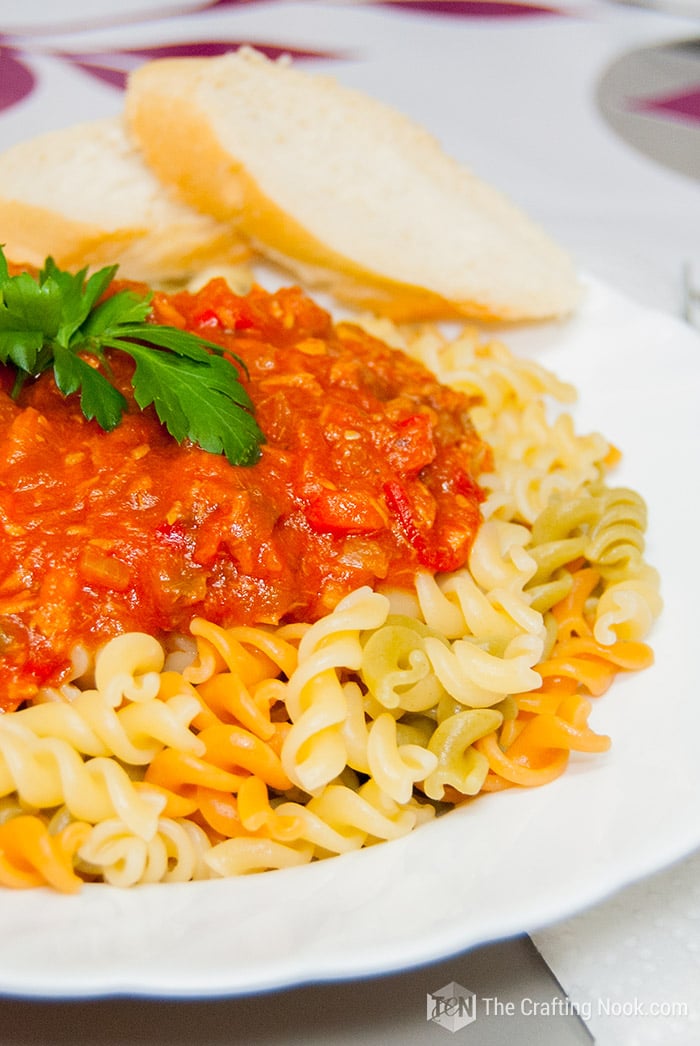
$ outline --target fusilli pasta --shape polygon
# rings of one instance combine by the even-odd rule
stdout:
[[[47,885],[69,893],[88,880],[123,886],[244,874],[305,864],[406,834],[450,805],[492,790],[543,785],[563,772],[573,752],[604,752],[610,742],[587,725],[593,699],[606,690],[618,672],[644,668],[653,657],[644,640],[661,609],[658,574],[644,560],[646,508],[636,491],[606,486],[606,473],[616,454],[601,435],[577,435],[570,413],[548,417],[549,403],[572,403],[574,391],[533,361],[517,359],[499,341],[483,341],[469,328],[452,341],[433,328],[407,332],[374,324],[372,329],[424,360],[439,377],[473,396],[475,421],[493,448],[494,469],[480,479],[486,491],[483,519],[465,568],[441,576],[422,569],[411,590],[358,588],[315,624],[223,628],[197,617],[188,636],[171,636],[164,642],[131,632],[109,642],[95,659],[92,685],[74,683],[0,719],[0,884],[12,887]]]

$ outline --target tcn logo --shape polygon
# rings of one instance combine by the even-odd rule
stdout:
[[[476,1020],[476,994],[455,982],[451,982],[438,990],[427,995],[427,1020],[437,1024],[454,1033]]]

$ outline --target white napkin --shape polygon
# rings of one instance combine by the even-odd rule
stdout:
[[[598,1046],[676,1046],[700,1043],[700,850],[691,856],[647,880],[632,885],[596,907],[534,935],[532,939],[589,1026]]]

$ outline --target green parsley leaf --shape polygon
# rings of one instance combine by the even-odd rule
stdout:
[[[257,426],[251,414],[239,409],[239,424],[233,427],[226,423],[231,413],[231,404],[238,400],[239,384],[230,380],[230,374],[235,373],[231,364],[220,358],[212,357],[221,366],[210,368],[205,384],[201,379],[201,373],[206,364],[165,352],[153,352],[144,346],[134,344],[123,347],[136,361],[133,384],[136,401],[142,409],[152,403],[160,417],[164,417],[167,429],[178,442],[188,438],[213,454],[224,452],[228,459],[246,465],[254,463],[258,456],[256,436]]]
[[[62,308],[61,325],[57,333],[57,339],[63,346],[68,346],[72,337],[85,323],[98,300],[107,288],[117,272],[117,265],[104,268],[86,280],[87,268],[72,274],[59,269],[53,259],[48,257],[39,275],[39,285],[49,284],[58,287],[61,298]]]
[[[125,352],[136,364],[132,380],[135,401],[142,410],[152,405],[161,423],[179,443],[187,438],[209,452],[223,453],[232,465],[252,465],[258,458],[264,437],[253,416],[251,400],[241,383],[236,363],[245,371],[242,361],[216,344],[179,329],[147,322],[151,300],[125,288],[102,300],[118,269],[111,265],[87,277],[87,268],[75,274],[63,271],[48,257],[36,280],[26,272],[10,277],[4,252],[0,246],[0,363],[14,366],[17,372],[13,394],[17,394],[24,381],[52,367],[57,387],[66,396],[79,393],[82,413],[108,431],[116,428],[128,407],[127,400],[111,381],[106,350]]]
[[[145,298],[137,296],[133,291],[122,290],[103,301],[92,310],[81,327],[83,335],[88,338],[100,338],[118,331],[120,335],[126,336],[123,332],[127,326],[134,324],[142,325],[150,310],[150,297]],[[176,327],[171,329],[177,331]]]
[[[80,401],[83,414],[89,420],[95,419],[104,430],[110,431],[118,425],[127,407],[127,402],[121,392],[113,386],[103,374],[84,359],[57,343],[54,347],[54,376],[58,389],[66,396],[80,390]]]

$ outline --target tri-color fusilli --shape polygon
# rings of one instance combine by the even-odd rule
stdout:
[[[315,624],[225,628],[195,618],[189,636],[174,636],[164,645],[151,636],[128,632],[107,644],[82,679],[0,719],[0,883],[10,887],[47,885],[69,892],[92,880],[122,886],[235,875],[294,866],[397,838],[459,802],[471,801],[482,792],[544,784],[563,772],[573,752],[600,753],[611,743],[587,725],[593,699],[604,693],[618,672],[645,668],[653,658],[645,639],[661,607],[658,575],[644,559],[646,508],[636,491],[608,486],[606,474],[618,455],[601,435],[577,435],[571,415],[560,408],[573,401],[573,391],[536,363],[516,358],[499,341],[484,341],[469,329],[452,340],[429,328],[419,331],[381,330],[475,399],[473,418],[494,451],[494,470],[480,479],[488,494],[468,564],[452,574],[418,573],[412,591],[357,589]]]

